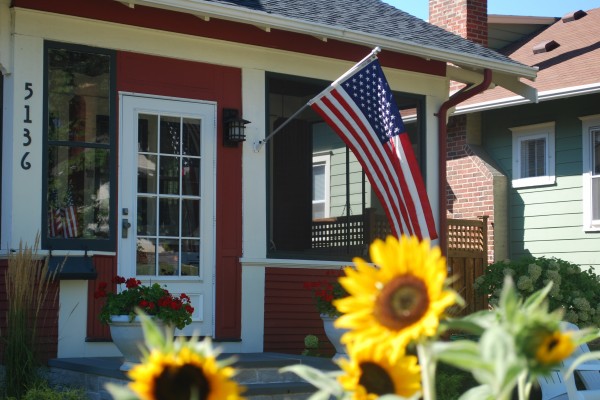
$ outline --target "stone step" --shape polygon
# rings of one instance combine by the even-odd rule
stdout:
[[[279,369],[285,366],[299,364],[309,365],[322,370],[334,370],[338,367],[329,359],[276,353],[245,353],[233,355],[224,353],[222,357],[234,356],[236,360],[233,365],[236,370],[235,380],[246,388],[244,396],[251,400],[305,400],[314,392],[314,387],[293,373],[279,373]],[[118,357],[90,357],[88,358],[66,358],[50,360],[48,378],[51,384],[66,387],[83,387],[86,391],[90,400],[112,400],[105,388],[105,384],[109,382],[125,385],[129,381],[124,372],[119,370],[122,359]]]

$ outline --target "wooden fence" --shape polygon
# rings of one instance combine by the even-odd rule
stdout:
[[[453,311],[459,315],[464,315],[487,308],[487,303],[483,296],[475,294],[473,284],[476,278],[482,275],[487,265],[487,215],[477,220],[470,220],[448,219],[448,231],[447,260],[450,276],[453,280],[452,287],[462,296],[466,303],[464,309]]]

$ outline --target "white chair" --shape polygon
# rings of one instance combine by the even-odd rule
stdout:
[[[563,379],[573,360],[582,354],[589,353],[590,351],[586,343],[578,347],[572,357],[565,361],[560,369],[554,370],[547,376],[538,378],[538,382],[540,386],[542,394],[542,400],[600,400],[600,360],[592,360],[579,365],[575,369],[575,373],[579,376],[586,389],[577,390],[574,374],[570,374]],[[577,326],[571,323],[563,322],[565,330],[579,330]]]

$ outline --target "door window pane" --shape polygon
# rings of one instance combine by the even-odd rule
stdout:
[[[200,131],[201,121],[197,119],[155,114],[139,114],[138,159],[138,206],[137,221],[138,245],[149,247],[148,243],[157,243],[156,250],[152,249],[144,253],[144,262],[138,262],[138,273],[168,276],[173,275],[199,275],[198,265],[200,242],[200,226],[201,188],[200,184],[201,166]],[[153,269],[145,263],[150,253],[158,255],[152,259],[155,264]]]

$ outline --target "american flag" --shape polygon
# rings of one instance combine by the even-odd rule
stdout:
[[[308,103],[345,142],[353,152],[362,166],[386,212],[393,232],[397,237],[403,234],[434,239],[438,237],[433,216],[420,170],[394,98],[377,58],[373,56],[366,65],[355,67],[355,71],[332,83],[329,87]]]
[[[57,195],[56,190],[51,190],[49,194],[49,204],[48,217],[49,237],[56,237],[63,236],[63,228],[61,208],[57,206]]]
[[[64,233],[66,238],[78,237],[78,228],[76,206],[75,208],[71,187],[69,186],[66,193],[64,200],[64,209],[63,207],[65,226]]]

